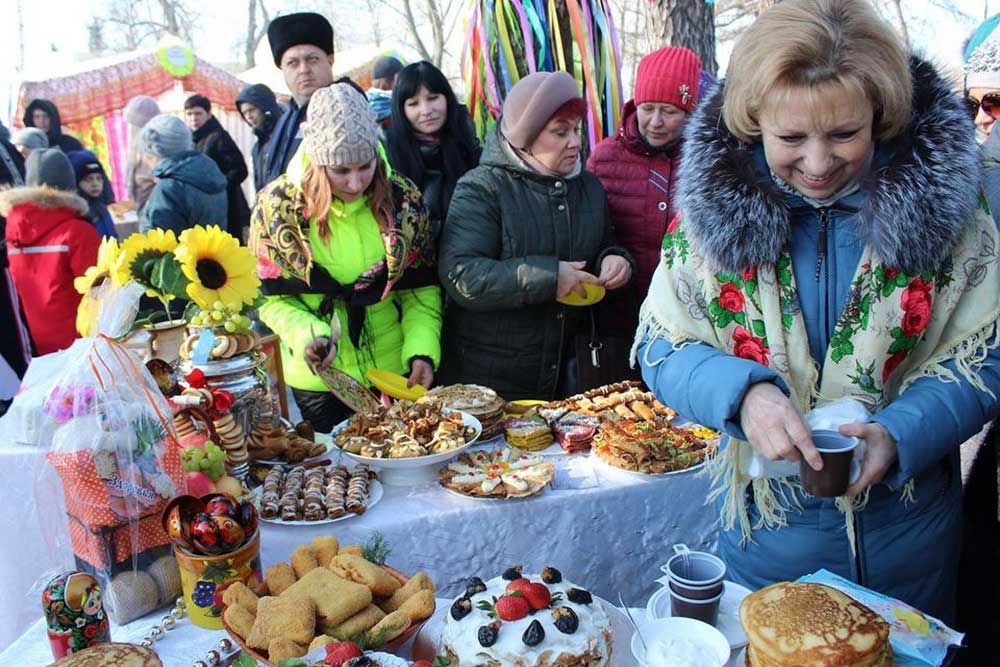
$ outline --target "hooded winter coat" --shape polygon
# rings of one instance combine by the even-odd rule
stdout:
[[[46,112],[50,118],[50,126],[47,132],[50,147],[59,147],[66,153],[76,150],[82,150],[83,146],[77,139],[62,132],[59,110],[51,101],[43,99],[35,99],[30,102],[26,109],[22,119],[25,127],[35,127],[32,116],[34,111],[38,109]]]
[[[601,325],[605,331],[634,336],[638,318],[638,308],[648,291],[652,276],[658,264],[661,246],[667,225],[674,215],[674,193],[681,146],[680,142],[661,149],[651,148],[639,133],[635,101],[629,101],[624,108],[622,125],[618,133],[601,141],[588,158],[587,169],[597,176],[607,193],[610,214],[619,242],[635,257],[637,274],[632,287],[633,298],[610,301],[602,311]]]
[[[87,202],[89,209],[88,218],[102,237],[106,236],[117,237],[117,233],[107,205],[114,202],[114,197],[107,197],[104,193],[97,197],[91,197],[87,195],[78,188],[78,194]],[[101,168],[101,174],[106,185],[108,179],[103,167],[95,154],[87,150],[71,151],[67,156],[74,169],[78,183],[84,176],[85,165],[97,163]]]
[[[228,232],[242,241],[242,232],[249,223],[250,211],[240,185],[249,176],[245,160],[237,145],[215,116],[210,116],[208,120],[192,135],[197,149],[216,163],[226,179]]]
[[[556,398],[572,339],[588,323],[587,310],[556,303],[558,261],[586,261],[587,270],[597,275],[604,256],[620,255],[632,262],[629,252],[616,243],[603,188],[595,176],[583,170],[570,177],[543,176],[533,171],[502,144],[506,142],[495,129],[489,136],[479,166],[460,179],[454,191],[440,243],[439,277],[448,296],[445,314],[441,384],[474,383],[491,387],[508,400]]]
[[[253,131],[257,140],[252,149],[252,161],[255,192],[259,192],[268,183],[265,179],[267,166],[267,157],[266,146],[278,120],[284,112],[284,108],[278,103],[274,94],[268,87],[262,84],[254,84],[243,89],[236,99],[236,103],[238,110],[243,102],[252,104],[263,112],[266,118],[264,124],[260,127],[253,127]]]
[[[153,169],[151,173],[158,181],[141,214],[144,229],[151,227],[174,230],[178,234],[185,229],[198,225],[216,225],[225,228],[227,224],[227,211],[226,178],[211,159],[195,150],[182,152],[161,160]]]
[[[25,314],[29,330],[39,356],[69,347],[78,335],[73,324],[81,297],[73,286],[74,278],[96,263],[100,237],[87,218],[88,204],[78,195],[46,186],[34,187],[25,186],[0,193],[0,215],[7,216],[6,243],[11,275]]]
[[[944,248],[951,248],[972,217],[969,193],[977,190],[980,176],[971,123],[949,85],[926,62],[911,60],[914,93],[911,126],[893,141],[876,145],[871,169],[858,190],[823,208],[815,208],[797,194],[780,189],[771,177],[760,143],[747,145],[736,140],[722,121],[723,86],[713,91],[687,123],[679,184],[681,216],[691,229],[697,228],[701,254],[715,266],[731,271],[773,262],[786,247],[790,253],[798,298],[813,359],[822,368],[866,243],[881,257],[900,257],[925,271],[937,268]],[[993,347],[979,374],[991,394],[977,389],[956,372],[954,382],[923,376],[870,419],[886,428],[897,443],[897,460],[881,482],[869,488],[867,507],[855,513],[853,555],[843,516],[832,498],[815,498],[797,490],[789,492],[802,509],[787,512],[787,525],[775,530],[759,529],[743,544],[741,526],[720,532],[719,549],[733,580],[754,589],[823,568],[908,603],[949,623],[954,617],[960,530],[959,444],[976,433],[997,414],[1000,391],[1000,351]],[[771,368],[697,342],[675,350],[665,339],[640,342],[638,353],[644,379],[660,398],[686,417],[744,440],[739,410],[752,384],[769,381],[788,393],[781,379]],[[755,526],[761,516],[751,496],[749,520]],[[903,486],[913,479],[914,497],[906,499]],[[707,308],[692,301],[692,310]],[[886,331],[886,349],[893,342]],[[943,365],[954,372],[954,361]]]

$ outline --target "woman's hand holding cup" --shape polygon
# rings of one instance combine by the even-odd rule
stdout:
[[[797,461],[804,458],[811,468],[818,471],[823,469],[822,457],[812,442],[811,430],[790,400],[778,387],[768,381],[752,385],[744,397],[740,410],[740,417],[743,430],[751,446],[761,455],[772,461],[782,460]]]
[[[861,470],[857,480],[846,489],[845,496],[857,496],[867,488],[881,482],[898,457],[897,444],[893,437],[883,425],[875,423],[854,423],[842,425],[838,431],[844,435],[857,438],[865,441],[866,447],[864,457],[861,463]]]

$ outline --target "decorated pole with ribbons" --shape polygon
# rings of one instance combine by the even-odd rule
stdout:
[[[462,69],[467,88],[467,104],[480,138],[484,137],[499,117],[505,95],[521,78],[537,71],[566,71],[576,78],[586,105],[585,131],[590,147],[617,130],[620,119],[622,100],[620,43],[613,19],[609,0],[473,0],[462,55]]]

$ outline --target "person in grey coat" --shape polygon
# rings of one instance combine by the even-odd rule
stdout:
[[[216,225],[225,230],[227,226],[227,180],[213,160],[194,149],[192,133],[178,117],[162,114],[152,119],[143,129],[140,138],[142,150],[159,159],[150,174],[158,180],[141,214],[142,229],[156,228],[172,230],[178,234],[185,229],[198,225]]]

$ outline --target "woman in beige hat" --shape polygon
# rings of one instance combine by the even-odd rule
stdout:
[[[366,385],[365,372],[376,368],[409,375],[411,381],[429,387],[440,358],[441,299],[434,268],[434,250],[421,194],[411,182],[391,171],[378,152],[378,130],[375,116],[361,93],[345,82],[317,90],[312,96],[302,144],[285,174],[261,191],[251,222],[250,248],[255,252],[266,302],[260,309],[261,320],[279,335],[286,379],[304,416],[318,431],[327,432],[350,412],[334,397],[309,367],[330,365]]]
[[[479,166],[465,175],[456,187],[441,237],[439,275],[449,298],[446,317],[442,381],[469,382],[490,386],[509,400],[525,398],[551,398],[580,390],[579,369],[574,352],[575,337],[589,330],[588,309],[561,305],[555,299],[583,290],[581,283],[597,283],[612,291],[629,284],[633,264],[628,252],[616,243],[608,216],[605,192],[596,177],[582,170],[580,125],[585,109],[573,78],[564,72],[543,72],[526,76],[507,94],[500,123],[488,138]]]

